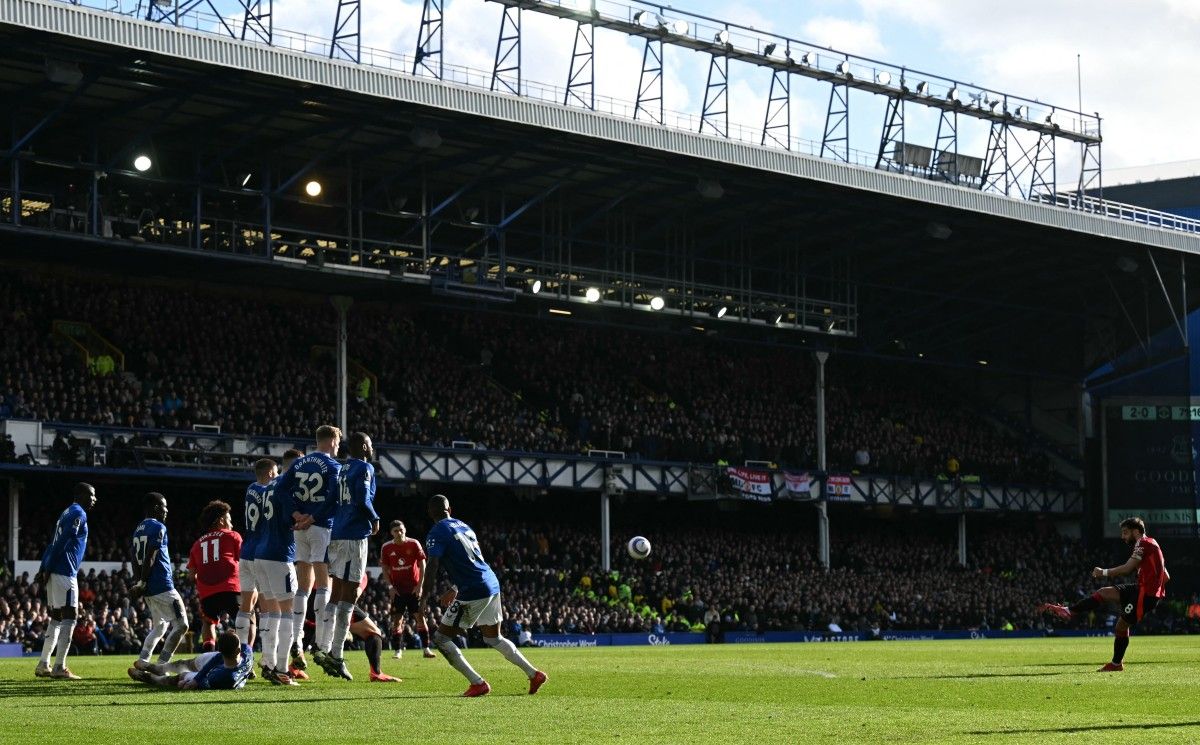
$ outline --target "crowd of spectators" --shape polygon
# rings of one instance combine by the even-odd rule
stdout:
[[[613,570],[605,573],[600,567],[597,531],[564,523],[496,521],[476,525],[483,553],[502,581],[507,633],[517,640],[527,634],[698,631],[710,632],[792,630],[861,633],[911,629],[1048,629],[1048,619],[1034,610],[1042,601],[1075,600],[1094,590],[1090,567],[1122,563],[1129,550],[1124,545],[1088,550],[1080,542],[1058,535],[1051,526],[1035,523],[981,525],[972,530],[966,567],[958,566],[956,536],[933,519],[847,524],[832,535],[831,571],[820,568],[811,530],[781,525],[762,530],[684,526],[651,534],[654,552],[647,561],[628,559],[619,540],[612,546]],[[121,653],[137,650],[150,627],[142,602],[128,599],[128,564],[115,572],[85,571],[80,578],[81,619],[77,645],[82,651]],[[37,648],[47,620],[44,590],[21,576],[0,581],[0,640]],[[87,561],[127,561],[128,535],[140,519],[135,501],[102,504],[91,520]],[[168,518],[171,556],[178,570],[199,531],[189,505],[177,504]],[[1183,597],[1174,598],[1144,624],[1151,629],[1200,631],[1200,610],[1192,614]],[[358,604],[382,625],[389,616],[388,586],[378,578],[371,582]],[[21,557],[37,560],[48,535],[22,530]],[[21,518],[26,525],[53,525],[54,509],[32,505]],[[176,582],[199,627],[194,588],[181,571]],[[1096,612],[1076,625],[1104,629],[1112,617]],[[382,537],[372,541],[371,564],[377,564]],[[411,534],[422,536],[426,526],[414,518]],[[414,643],[410,618],[406,639]]]
[[[351,428],[371,432],[379,443],[447,446],[465,440],[481,448],[538,452],[582,452],[594,448],[626,451],[646,458],[738,463],[747,458],[801,468],[815,466],[813,362],[795,349],[650,332],[558,324],[550,321],[416,307],[358,305],[351,310],[350,354],[378,379],[349,380]],[[107,443],[117,466],[129,463],[133,447],[171,444],[154,430],[192,431],[194,425],[211,425],[228,434],[308,438],[316,425],[334,420],[333,363],[328,349],[335,337],[334,311],[323,300],[218,288],[198,289],[113,278],[69,278],[14,270],[0,289],[7,343],[0,350],[0,417],[119,426],[146,432]],[[834,356],[828,368],[829,461],[832,469],[923,476],[977,475],[1002,480],[1042,484],[1053,478],[1045,456],[998,431],[929,377],[898,365]],[[50,332],[55,319],[85,322],[124,353],[124,368],[88,366],[78,348]],[[87,457],[67,439],[62,450],[48,454],[59,464]],[[22,456],[0,446],[2,459]]]

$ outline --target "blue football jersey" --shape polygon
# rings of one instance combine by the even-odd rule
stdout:
[[[226,668],[223,658],[219,655],[208,662],[196,675],[197,688],[201,690],[222,690],[239,689],[243,687],[250,674],[254,657],[253,652],[249,645],[243,644],[241,650],[241,660],[236,668]]]
[[[164,524],[154,518],[147,518],[140,523],[133,533],[132,542],[135,559],[139,568],[148,556],[158,549],[157,558],[151,567],[149,575],[146,579],[145,596],[157,595],[173,589],[172,566],[169,555],[167,531]]]
[[[268,486],[253,482],[246,488],[244,509],[245,523],[245,528],[242,535],[243,539],[240,555],[241,559],[254,560],[265,523],[262,518],[263,503]]]
[[[337,497],[337,480],[341,465],[331,456],[318,451],[298,458],[278,479],[277,490],[283,490],[295,498],[298,512],[313,517],[315,526],[332,529]]]
[[[43,553],[41,564],[42,571],[67,577],[76,577],[85,551],[88,535],[87,517],[82,505],[74,503],[59,516],[54,537],[51,543]]]
[[[376,488],[375,472],[372,465],[362,460],[352,459],[340,471],[338,481],[338,501],[331,536],[332,540],[355,540],[370,537],[372,524],[379,519],[373,505]]]
[[[483,599],[499,593],[499,583],[492,569],[484,560],[474,531],[463,522],[451,517],[442,520],[435,524],[427,536],[426,549],[428,556],[439,558],[441,567],[445,569],[458,591],[458,598],[465,601]]]
[[[297,511],[298,505],[292,493],[278,487],[284,476],[274,478],[264,489],[261,512],[259,519],[259,543],[253,558],[257,560],[264,560],[293,563],[295,557],[295,541],[293,512]]]

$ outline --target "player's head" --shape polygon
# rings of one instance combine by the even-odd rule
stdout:
[[[282,470],[287,470],[292,464],[296,460],[305,454],[299,450],[291,447],[282,454]]]
[[[427,513],[431,520],[438,521],[444,519],[450,515],[450,504],[448,498],[440,494],[430,497],[427,503]]]
[[[146,494],[144,499],[145,513],[146,517],[155,519],[164,522],[168,512],[167,501],[163,494],[156,492],[151,492]]]
[[[278,475],[278,467],[274,460],[270,458],[264,458],[256,461],[254,465],[254,469],[256,480],[260,483],[265,484]]]
[[[227,661],[234,662],[241,651],[241,643],[239,638],[235,632],[228,631],[221,634],[217,640],[217,650]]]
[[[95,489],[91,484],[80,482],[74,485],[72,493],[73,499],[76,503],[80,504],[85,510],[90,510],[96,504],[96,494]]]
[[[370,461],[373,457],[373,444],[370,437],[366,434],[362,432],[354,432],[349,437],[347,441],[347,445],[350,457],[367,461]]]
[[[218,500],[213,500],[203,508],[200,518],[200,526],[203,531],[232,528],[232,523],[230,515],[231,508],[228,503]]]
[[[338,427],[331,425],[322,425],[316,429],[315,438],[319,449],[334,453],[338,451],[343,435],[341,431]]]
[[[1139,517],[1131,517],[1122,520],[1120,524],[1121,532],[1121,539],[1128,544],[1132,545],[1140,538],[1145,535],[1146,530],[1144,520]]]
[[[406,525],[400,520],[393,520],[390,525],[389,531],[394,541],[398,543],[403,541],[406,536]]]

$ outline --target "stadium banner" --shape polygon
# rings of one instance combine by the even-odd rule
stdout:
[[[6,643],[4,644],[0,644],[0,658],[5,658],[22,657],[24,654],[23,646],[20,644],[14,644]]]
[[[852,481],[850,476],[844,475],[831,475],[826,477],[826,498],[830,501],[850,501],[852,497]]]
[[[1099,637],[1112,636],[1108,630],[1063,630],[1048,634],[1043,630],[1031,630],[1010,631],[994,630],[917,630],[883,631],[876,637],[868,633],[823,633],[818,631],[800,632],[726,632],[722,641],[727,644],[856,642],[876,640],[895,641],[968,640],[1042,638],[1047,636],[1070,637]],[[539,634],[532,637],[535,646],[550,648],[579,648],[607,646],[671,646],[685,644],[703,644],[706,640],[705,633],[672,632],[663,634],[640,633],[596,634]]]
[[[767,471],[738,467],[728,467],[727,472],[732,488],[744,499],[764,502],[768,502],[772,499],[773,487],[771,474]]]
[[[785,488],[780,494],[780,498],[786,498],[804,500],[813,498],[813,488],[817,483],[810,473],[806,472],[797,473],[785,471],[784,476]]]

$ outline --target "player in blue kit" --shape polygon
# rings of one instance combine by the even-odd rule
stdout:
[[[318,651],[313,656],[328,674],[353,680],[343,659],[344,641],[358,597],[360,584],[366,571],[368,538],[379,531],[379,517],[373,506],[376,489],[376,480],[373,467],[369,462],[373,454],[371,438],[364,433],[356,432],[348,438],[349,461],[339,474],[337,504],[328,552],[328,565],[333,583],[329,604],[334,606],[333,622],[324,633],[318,630]]]
[[[420,596],[420,614],[424,613],[437,580],[439,569],[444,569],[457,590],[457,595],[443,613],[433,638],[435,645],[450,664],[471,682],[463,697],[485,696],[491,691],[490,685],[472,668],[453,641],[455,636],[465,636],[468,629],[476,625],[480,627],[484,642],[522,670],[529,679],[529,694],[534,694],[547,680],[547,675],[533,667],[514,645],[500,635],[500,625],[503,617],[499,583],[491,567],[485,562],[475,533],[468,525],[450,516],[450,503],[444,495],[435,495],[428,501],[427,512],[434,525],[428,533],[426,544],[428,559]]]
[[[303,633],[309,595],[313,593],[313,607],[318,639],[327,625],[329,615],[326,611],[330,589],[329,574],[326,559],[337,496],[337,481],[340,465],[335,458],[342,439],[341,429],[331,425],[321,425],[315,432],[316,450],[299,458],[281,474],[277,488],[295,495],[298,512],[311,518],[310,526],[296,529],[295,538],[295,565],[297,578],[291,609],[291,634],[286,638],[281,632],[281,657],[291,650],[292,657],[291,672],[303,678],[306,665],[303,655]]]
[[[259,627],[262,654],[261,661],[263,677],[275,685],[298,685],[286,671],[287,655],[293,628],[290,612],[296,592],[296,575],[294,563],[296,553],[295,532],[311,525],[312,517],[299,513],[296,496],[293,491],[284,485],[286,474],[293,472],[289,466],[284,475],[277,477],[264,487],[261,504],[258,546],[254,556],[254,571],[259,584],[261,613]]]
[[[166,638],[158,659],[159,664],[168,663],[189,628],[183,600],[174,587],[166,526],[164,522],[168,513],[167,500],[161,493],[151,492],[145,496],[146,518],[136,528],[132,537],[133,565],[137,581],[130,591],[132,598],[143,597],[154,626],[146,638],[135,666],[142,667],[147,665],[159,640]]]
[[[268,485],[278,474],[277,464],[270,457],[255,461],[254,468],[256,481],[247,486],[244,498],[244,527],[238,569],[241,585],[241,605],[235,621],[236,633],[243,644],[253,645],[255,624],[254,617],[254,607],[258,599],[259,583],[255,569],[254,558],[263,524],[261,517],[263,500]]]
[[[35,582],[45,585],[51,620],[47,630],[40,659],[35,669],[35,676],[72,680],[80,680],[65,665],[76,621],[79,596],[77,576],[86,547],[88,535],[87,513],[96,503],[95,489],[89,484],[80,482],[73,487],[72,494],[74,501],[59,517],[53,540],[44,552]],[[58,647],[54,667],[50,667],[50,658]]]
[[[203,654],[191,659],[165,664],[148,665],[144,670],[133,666],[127,670],[132,679],[160,687],[184,690],[231,690],[243,688],[252,671],[253,653],[249,645],[242,644],[234,632],[226,632],[217,639],[217,651]]]

